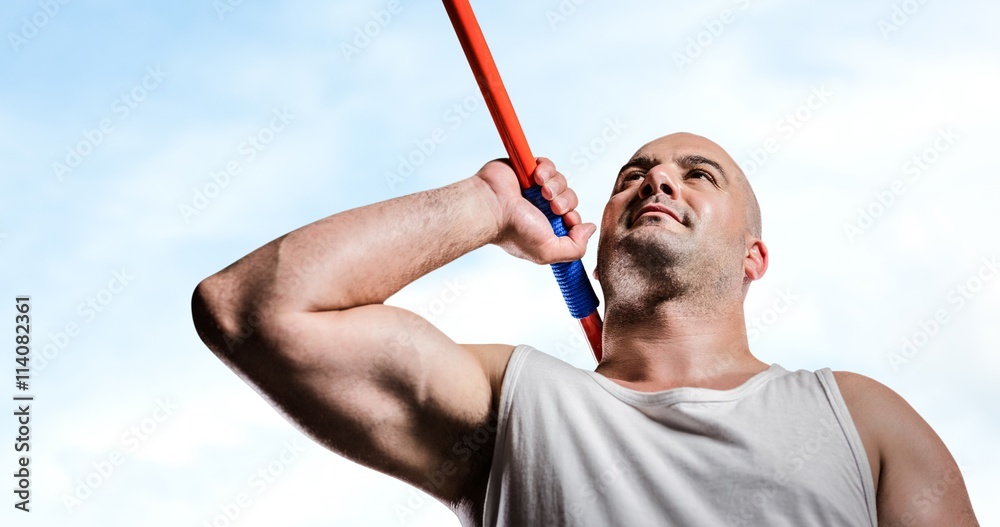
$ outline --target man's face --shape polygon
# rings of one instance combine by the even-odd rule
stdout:
[[[619,292],[629,296],[651,294],[661,299],[692,291],[705,295],[715,296],[741,289],[744,276],[743,263],[749,238],[746,216],[747,189],[744,176],[732,158],[720,147],[707,139],[689,134],[673,134],[653,141],[642,147],[621,169],[603,215],[598,251],[598,274],[607,297]]]

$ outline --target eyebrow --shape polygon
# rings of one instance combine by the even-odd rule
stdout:
[[[707,165],[711,166],[717,170],[726,182],[728,185],[729,181],[728,178],[723,168],[718,162],[700,155],[688,155],[676,159],[675,161],[681,166],[685,168],[692,168],[698,165]]]
[[[617,179],[620,179],[623,174],[630,169],[635,168],[640,168],[644,170],[648,170],[660,163],[653,157],[646,154],[641,154],[634,157],[621,167]]]
[[[721,164],[709,158],[699,155],[687,155],[675,158],[675,162],[685,169],[689,169],[699,165],[708,165],[716,169],[728,185],[729,182],[728,177]],[[629,161],[621,168],[618,175],[618,180],[628,169],[637,168],[648,170],[660,163],[656,158],[647,154],[640,154]]]

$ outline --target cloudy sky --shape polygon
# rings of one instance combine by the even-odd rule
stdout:
[[[33,359],[29,391],[14,388],[13,346],[6,347],[6,394],[31,394],[31,514],[15,511],[8,492],[0,518],[5,525],[341,525],[430,526],[459,524],[447,509],[403,484],[331,454],[298,432],[203,347],[190,322],[189,299],[196,282],[281,234],[329,214],[458,181],[504,152],[440,3],[402,0],[287,3],[227,0],[138,4],[110,1],[40,0],[3,3],[0,99],[0,284],[9,336],[14,332],[15,296],[30,295]],[[816,3],[791,1],[627,2],[552,0],[474,4],[535,154],[550,157],[572,178],[585,220],[598,222],[616,170],[642,142],[680,129],[710,136],[728,149],[748,174],[761,203],[771,267],[752,288],[746,309],[755,354],[787,368],[855,370],[899,391],[938,432],[959,462],[982,524],[1000,524],[1000,456],[994,446],[1000,431],[996,380],[1000,374],[1000,271],[993,270],[1000,255],[996,146],[1000,141],[1000,37],[994,28],[1000,9],[995,3],[881,0]],[[548,271],[487,246],[421,279],[388,301],[424,314],[458,342],[528,343],[585,369],[594,367]],[[0,420],[3,473],[15,471],[13,402],[9,398]],[[594,250],[583,261],[594,269]]]

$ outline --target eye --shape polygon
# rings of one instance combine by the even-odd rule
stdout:
[[[633,171],[628,173],[623,177],[622,181],[628,181],[641,178],[645,174],[641,171]]]
[[[634,170],[624,173],[620,178],[620,180],[615,190],[615,193],[623,191],[630,186],[630,182],[636,180],[641,179],[645,175],[644,171],[640,170]]]
[[[709,181],[713,184],[717,186],[715,177],[711,174],[702,170],[695,169],[697,170],[693,170],[687,174],[687,177],[700,177]]]

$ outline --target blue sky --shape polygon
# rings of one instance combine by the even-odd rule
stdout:
[[[196,282],[281,234],[335,212],[455,182],[504,153],[441,5],[434,2],[240,3],[227,10],[210,1],[143,4],[41,0],[0,6],[4,43],[0,53],[0,179],[0,294],[31,294],[34,347],[32,446],[32,513],[26,517],[5,503],[0,518],[21,525],[202,525],[228,510],[240,512],[232,525],[458,525],[446,508],[394,480],[337,457],[303,436],[203,348],[190,323],[189,297]],[[772,266],[747,298],[747,318],[760,321],[750,347],[761,359],[790,369],[830,367],[869,375],[901,393],[935,429],[959,461],[982,524],[1000,523],[1000,459],[991,440],[1000,433],[994,382],[1000,372],[1000,286],[986,263],[999,256],[996,152],[1000,83],[996,5],[969,1],[797,3],[792,1],[636,2],[475,2],[475,7],[535,154],[550,157],[572,178],[585,220],[598,221],[617,169],[644,141],[683,129],[714,138],[746,169],[760,201]],[[581,367],[594,367],[547,270],[486,247],[426,276],[389,301],[424,314],[458,342],[528,343]],[[440,137],[431,154],[414,155],[420,141]],[[12,438],[15,423],[5,409],[0,434]],[[399,181],[400,157],[421,160]],[[454,301],[442,292],[457,283],[461,292]],[[7,450],[0,462],[12,470],[14,453]],[[921,343],[903,356],[905,339]],[[594,269],[593,246],[583,262]],[[775,301],[793,299],[779,314]]]

